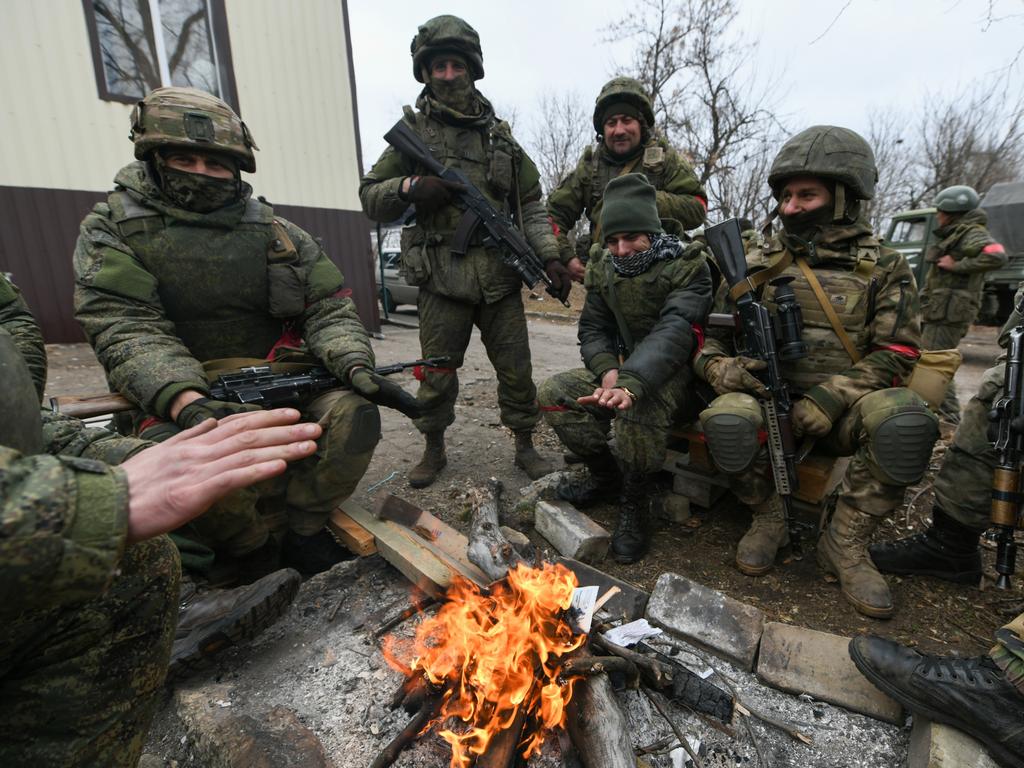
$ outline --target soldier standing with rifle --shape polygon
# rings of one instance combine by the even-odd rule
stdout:
[[[880,520],[901,504],[905,488],[922,477],[938,434],[937,421],[920,396],[903,387],[920,354],[920,323],[915,286],[908,264],[899,253],[881,246],[861,214],[860,201],[872,198],[877,175],[873,154],[866,142],[852,130],[831,126],[814,126],[788,140],[775,159],[768,180],[776,199],[784,230],[764,247],[746,254],[750,277],[736,286],[721,286],[715,310],[732,312],[735,299],[755,289],[769,308],[777,304],[778,278],[788,279],[802,313],[807,354],[781,364],[780,369],[794,400],[790,417],[795,441],[814,440],[818,451],[853,456],[827,527],[818,542],[818,562],[823,570],[839,577],[843,595],[863,614],[884,619],[894,612],[888,586],[867,555],[867,541]],[[772,568],[778,549],[789,543],[784,502],[773,482],[769,458],[758,437],[766,427],[759,399],[770,395],[759,376],[769,363],[745,356],[730,332],[709,328],[709,339],[693,367],[720,396],[699,416],[712,456],[721,470],[744,479],[732,488],[753,513],[752,526],[737,546],[736,566],[747,575],[760,576]]]
[[[448,356],[449,365],[424,370],[417,398],[430,412],[414,422],[427,441],[421,461],[409,472],[409,483],[416,488],[432,485],[446,464],[444,431],[454,422],[459,373],[474,325],[480,329],[481,338],[497,375],[501,420],[515,435],[515,463],[534,480],[554,470],[534,449],[532,435],[539,416],[521,289],[521,274],[504,262],[499,246],[492,245],[483,227],[477,227],[464,252],[453,247],[467,212],[459,194],[470,192],[464,184],[435,175],[433,170],[390,146],[361,181],[359,193],[366,214],[384,222],[398,218],[411,203],[416,209],[416,222],[402,231],[401,270],[408,284],[420,287],[418,303],[421,348],[424,357]],[[511,215],[542,266],[549,286],[564,301],[572,284],[543,209],[538,170],[513,137],[509,125],[495,116],[492,106],[473,84],[484,76],[479,35],[468,23],[454,16],[438,16],[421,25],[411,44],[414,77],[425,86],[417,101],[417,112],[406,106],[403,121],[427,145],[435,160],[447,169],[458,170],[502,216]]]

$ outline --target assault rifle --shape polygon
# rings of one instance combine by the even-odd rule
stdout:
[[[734,298],[735,318],[732,323],[742,338],[743,355],[766,362],[766,368],[756,374],[770,395],[760,401],[766,426],[768,451],[776,489],[782,500],[793,549],[799,549],[799,533],[792,520],[792,494],[798,489],[797,450],[791,424],[792,403],[787,382],[781,374],[781,361],[790,361],[806,356],[807,350],[801,338],[802,318],[789,278],[776,278],[770,282],[775,289],[774,299],[777,309],[778,327],[767,307],[756,295],[755,284],[749,279],[740,225],[735,218],[707,228],[705,234],[709,247]]]
[[[1024,459],[1024,439],[1022,419],[1024,415],[1024,323],[1010,330],[1006,356],[1003,395],[996,401],[990,415],[994,432],[994,447],[998,462],[993,474],[992,489],[991,521],[997,532],[996,570],[999,575],[996,584],[999,589],[1009,589],[1011,577],[1015,571],[1016,545],[1014,539],[1015,531],[1022,523],[1021,464]]]
[[[299,372],[273,372],[270,364],[242,368],[236,372],[222,374],[210,386],[210,398],[221,401],[255,405],[268,409],[283,407],[297,407],[319,394],[333,389],[344,388],[344,384],[324,368],[315,367]],[[55,397],[49,400],[53,411],[79,418],[86,418],[135,409],[136,405],[118,393],[96,395]],[[426,367],[439,367],[449,362],[450,357],[440,356],[378,367],[373,370],[378,375],[386,376],[419,366]]]
[[[439,178],[462,185],[464,189],[457,194],[465,209],[454,234],[450,250],[454,255],[463,256],[467,253],[471,239],[480,226],[485,230],[483,245],[497,249],[504,263],[516,271],[526,286],[532,289],[540,282],[545,282],[547,293],[557,298],[558,293],[544,269],[544,265],[509,217],[495,209],[468,177],[460,171],[446,167],[432,155],[429,148],[404,120],[399,120],[383,137],[399,153],[420,165]],[[569,306],[568,301],[562,301],[563,305]]]

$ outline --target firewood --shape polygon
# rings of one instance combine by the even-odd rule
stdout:
[[[629,725],[617,699],[615,692],[607,675],[602,674],[590,677],[577,685],[568,709],[568,730],[585,768],[636,768],[636,760],[629,734]]]
[[[508,571],[524,561],[499,528],[498,508],[502,487],[500,482],[492,478],[488,485],[481,501],[473,513],[467,551],[469,560],[478,567],[493,581],[504,578]]]
[[[413,742],[426,725],[438,714],[443,702],[443,695],[428,696],[419,711],[407,724],[403,729],[385,748],[371,764],[370,768],[386,768],[394,763],[405,748]]]
[[[486,752],[476,759],[475,768],[513,768],[519,753],[519,747],[526,722],[526,715],[525,708],[521,707],[511,725],[506,729],[495,734],[489,743]]]
[[[586,677],[603,673],[618,673],[626,676],[628,687],[635,688],[639,681],[639,672],[637,668],[630,660],[617,656],[583,656],[570,658],[562,667],[560,676],[566,677],[577,676]]]

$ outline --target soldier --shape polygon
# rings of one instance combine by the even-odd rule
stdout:
[[[418,308],[421,349],[424,356],[449,356],[449,366],[424,370],[417,397],[429,413],[413,422],[427,441],[422,458],[409,474],[410,485],[418,489],[433,484],[447,462],[444,438],[446,428],[454,422],[459,372],[474,324],[480,329],[481,338],[497,376],[501,422],[515,434],[515,464],[535,480],[554,468],[534,450],[532,434],[539,417],[519,276],[492,250],[476,240],[464,256],[451,254],[452,239],[463,213],[452,197],[460,186],[431,175],[389,146],[361,182],[359,193],[366,214],[379,221],[396,220],[412,202],[416,211],[415,223],[402,231],[401,271],[409,285],[419,286]],[[473,84],[484,76],[479,34],[461,18],[444,15],[421,24],[411,46],[414,78],[425,85],[416,103],[417,112],[406,106],[403,118],[445,166],[463,171],[497,210],[512,212],[564,300],[571,286],[542,204],[539,174],[533,162],[512,136],[509,124],[497,118],[490,103]]]
[[[697,179],[688,161],[663,138],[654,132],[654,114],[651,102],[640,81],[627,77],[616,77],[604,85],[596,100],[592,123],[597,134],[595,144],[586,148],[576,167],[548,197],[548,212],[556,232],[561,257],[576,280],[582,280],[588,251],[592,243],[603,245],[599,222],[602,197],[610,179],[635,171],[643,173],[657,190],[658,213],[661,218],[677,220],[687,230],[702,226],[707,208],[707,195]],[[589,221],[588,234],[579,236],[574,254],[566,236],[584,213]]]
[[[1024,765],[1024,613],[995,632],[996,644],[987,655],[973,658],[930,656],[881,637],[863,636],[854,638],[849,645],[849,654],[859,670],[877,687],[905,707],[913,716],[948,724],[977,738],[1001,765],[1012,768]]]
[[[937,195],[934,202],[938,227],[934,232],[939,241],[928,249],[925,259],[930,264],[921,293],[922,320],[922,348],[928,350],[956,349],[976,318],[981,305],[985,274],[1006,264],[1007,257],[1002,245],[994,240],[986,228],[987,214],[978,207],[980,200],[978,193],[970,186],[958,185],[943,189]],[[954,424],[960,421],[960,408],[952,381],[941,408],[942,417]]]
[[[997,463],[996,453],[988,436],[989,415],[996,399],[1003,395],[1005,366],[1002,362],[983,373],[978,392],[969,402],[934,480],[934,502],[931,521],[926,531],[898,540],[870,546],[870,556],[881,572],[903,575],[926,575],[956,583],[978,585],[982,575],[982,564],[979,544],[981,535],[990,527],[993,473]],[[1024,282],[1015,295],[1013,310],[999,337],[999,346],[1006,347],[1010,330],[1022,322],[1020,303],[1024,298]]]
[[[284,570],[234,592],[231,618],[204,599],[182,613],[189,627],[175,640],[180,566],[175,548],[162,533],[186,523],[224,493],[280,474],[287,461],[312,455],[320,428],[314,424],[295,425],[299,412],[282,410],[241,416],[219,425],[210,420],[161,445],[115,435],[39,408],[46,370],[42,337],[25,304],[8,281],[0,275],[0,361],[5,393],[0,405],[0,582],[2,631],[0,637],[0,763],[7,766],[78,765],[134,766],[138,761],[173,651],[179,663],[200,656],[199,645],[226,645],[263,628],[284,612],[298,588],[299,574]]]
[[[158,88],[133,109],[131,134],[137,160],[116,174],[116,189],[83,220],[75,254],[75,313],[106,372],[111,387],[139,406],[139,434],[159,441],[204,420],[253,408],[209,399],[208,372],[270,361],[322,365],[353,389],[332,391],[303,406],[305,415],[325,426],[316,458],[296,466],[259,493],[251,488],[200,519],[203,535],[264,572],[272,568],[277,548],[254,502],[284,504],[288,526],[280,549],[283,563],[310,573],[328,568],[346,555],[324,527],[328,514],[353,491],[368,466],[380,434],[379,412],[372,401],[416,403],[402,389],[373,374],[373,352],[341,274],[311,235],[274,214],[273,207],[255,198],[239,171],[255,172],[254,143],[247,127],[223,100],[190,88]]]
[[[788,140],[773,162],[768,181],[776,199],[783,229],[764,249],[747,253],[748,267],[764,270],[753,277],[770,303],[774,290],[768,279],[789,276],[804,317],[804,339],[811,353],[801,359],[782,363],[782,371],[797,399],[792,412],[794,434],[815,442],[818,451],[852,457],[828,525],[817,543],[820,568],[839,577],[843,594],[861,613],[881,619],[892,615],[893,606],[888,586],[867,555],[867,541],[880,520],[901,504],[905,488],[922,477],[938,434],[937,421],[920,396],[903,387],[920,353],[920,319],[914,282],[907,262],[899,253],[881,246],[862,215],[860,201],[872,198],[877,177],[872,148],[855,132],[834,126],[813,126]],[[732,490],[753,512],[753,523],[737,547],[736,565],[746,575],[759,576],[771,569],[778,549],[790,543],[782,502],[774,487],[765,449],[758,440],[763,424],[761,407],[753,395],[764,395],[764,387],[752,373],[766,364],[738,355],[731,334],[714,332],[695,363],[695,370],[719,395],[699,417],[717,467],[744,480]],[[728,286],[721,286],[715,310],[731,311]]]
[[[584,480],[561,484],[556,491],[561,498],[583,506],[621,494],[619,514],[611,546],[613,556],[621,563],[634,563],[646,553],[650,540],[649,511],[650,476],[664,464],[668,430],[692,399],[692,371],[689,363],[701,339],[700,324],[710,308],[712,293],[710,272],[701,244],[686,242],[679,222],[659,218],[656,189],[640,173],[613,178],[606,188],[599,222],[606,249],[588,263],[585,276],[586,302],[580,318],[578,334],[585,368],[559,373],[541,384],[540,401],[547,419],[567,447],[582,458],[590,473]],[[607,445],[613,417],[619,464]]]

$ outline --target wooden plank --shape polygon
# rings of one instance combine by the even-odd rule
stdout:
[[[334,533],[349,550],[360,556],[367,556],[373,554],[377,551],[373,535],[350,517],[344,510],[344,505],[332,511],[328,524]]]

